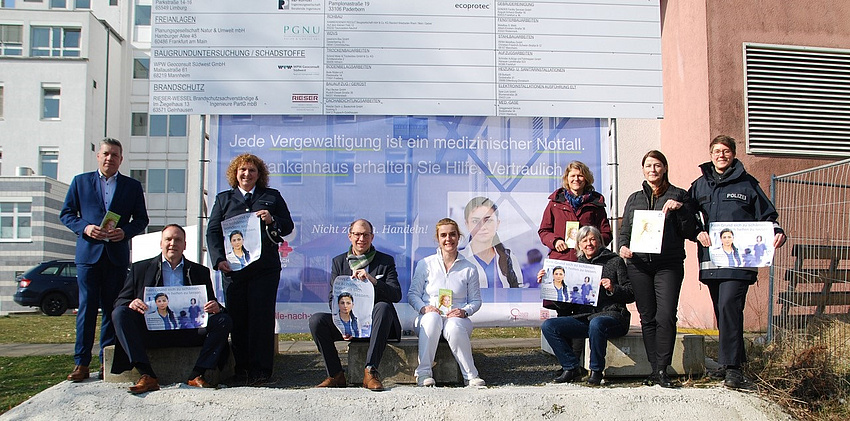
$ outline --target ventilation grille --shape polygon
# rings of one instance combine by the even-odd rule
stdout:
[[[850,155],[850,50],[821,49],[805,47],[749,44],[744,44],[747,120],[747,145],[749,153],[831,156],[845,157]]]

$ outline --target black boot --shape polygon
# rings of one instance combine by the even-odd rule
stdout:
[[[656,365],[652,363],[652,367],[650,375],[643,381],[643,385],[650,386],[654,386],[652,385],[657,384],[657,372],[658,370]]]
[[[568,370],[564,369],[562,374],[554,379],[555,384],[556,383],[574,382],[582,377],[580,369],[577,367]]]
[[[594,371],[592,370],[590,375],[587,380],[587,383],[591,385],[597,386],[601,384],[604,376],[602,371]]]
[[[667,374],[667,368],[668,367],[664,366],[659,368],[659,369],[656,373],[657,384],[664,388],[675,388],[676,385]]]

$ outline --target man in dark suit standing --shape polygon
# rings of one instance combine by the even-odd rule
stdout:
[[[112,315],[118,341],[111,371],[116,374],[135,368],[142,374],[139,381],[129,389],[131,393],[137,394],[159,389],[159,383],[146,353],[146,348],[169,347],[203,347],[187,382],[192,387],[213,387],[204,376],[206,370],[218,367],[228,355],[227,340],[233,322],[216,299],[210,276],[210,269],[183,258],[186,245],[184,228],[172,223],[163,229],[160,243],[162,254],[153,258],[133,263],[123,288],[119,294]],[[168,287],[202,285],[206,287],[207,301],[202,309],[209,314],[207,328],[155,331],[147,331],[144,315],[148,307],[144,300],[146,287]]]
[[[374,235],[372,223],[364,219],[358,219],[350,225],[348,235],[352,245],[348,252],[336,256],[332,262],[331,287],[329,299],[332,299],[333,281],[341,274],[372,283],[375,289],[375,301],[372,314],[372,328],[364,375],[363,387],[376,391],[385,390],[377,370],[389,338],[401,340],[401,326],[393,303],[400,302],[402,295],[395,264],[393,257],[378,251],[371,245]],[[310,329],[317,347],[322,354],[326,365],[328,376],[318,387],[345,387],[347,383],[334,342],[343,340],[342,334],[335,325],[331,313],[315,313],[309,320]]]
[[[88,379],[98,308],[102,309],[100,348],[101,361],[104,347],[115,343],[115,333],[111,317],[114,302],[122,286],[130,261],[130,239],[143,231],[149,222],[142,188],[139,182],[117,172],[123,159],[121,142],[111,138],[101,140],[97,156],[98,170],[77,175],[72,181],[60,214],[61,222],[78,235],[75,258],[79,290],[79,305],[76,323],[75,368],[67,379],[76,382]],[[109,210],[120,217],[114,227],[105,225],[104,217]]]

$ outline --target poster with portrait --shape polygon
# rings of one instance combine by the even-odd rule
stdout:
[[[453,300],[452,302],[453,291],[450,289],[439,289],[437,299],[430,304],[438,308],[441,315],[446,316],[453,308]]]
[[[372,314],[375,293],[374,287],[370,281],[357,279],[346,275],[342,275],[334,278],[332,291],[331,310],[333,320],[345,340],[356,338],[367,338],[371,336]]]
[[[775,251],[773,244],[774,234],[773,223],[768,221],[761,222],[713,222],[709,224],[709,233],[711,242],[710,253],[712,263],[719,267],[766,267],[771,265]]]
[[[572,249],[576,247],[577,243],[577,238],[580,225],[578,221],[567,221],[565,227],[565,233],[564,237],[567,248]]]
[[[224,236],[224,243],[227,261],[233,271],[238,271],[260,258],[261,252],[261,235],[263,235],[261,228],[261,219],[252,212],[239,215],[226,219],[221,222],[222,231]]]
[[[600,290],[602,266],[552,259],[545,259],[543,267],[545,271],[540,287],[540,299],[596,306]]]
[[[657,254],[661,252],[665,216],[662,211],[646,210],[636,210],[633,212],[631,236],[629,248],[632,252],[649,253]]]
[[[207,301],[206,287],[202,285],[192,286],[158,287],[145,287],[143,300],[148,307],[144,316],[146,324],[148,330],[156,331],[161,330],[195,329],[207,326],[208,316],[203,308]]]

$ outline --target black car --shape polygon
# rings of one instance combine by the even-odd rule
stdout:
[[[63,314],[70,308],[78,308],[78,296],[77,269],[73,260],[54,260],[39,264],[18,277],[18,289],[14,296],[14,301],[23,306],[39,307],[43,313],[49,316],[58,316]]]

